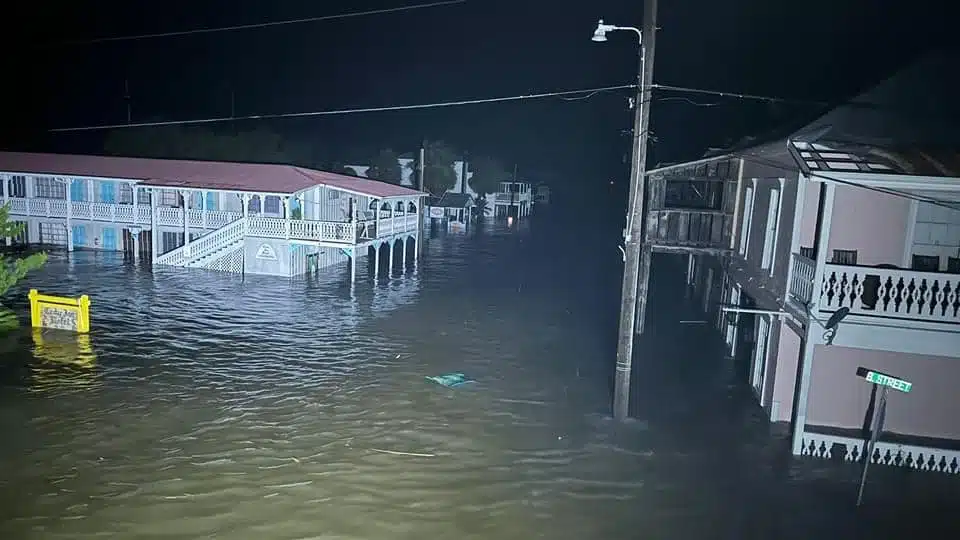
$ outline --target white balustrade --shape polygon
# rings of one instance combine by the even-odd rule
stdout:
[[[226,226],[206,234],[188,243],[158,257],[156,263],[164,265],[179,266],[190,266],[198,261],[243,239],[246,224],[244,219],[240,218]]]
[[[792,264],[793,268],[789,292],[797,301],[804,305],[809,305],[813,297],[816,262],[813,260],[796,253],[792,253]]]
[[[851,315],[873,316],[937,322],[960,323],[960,275],[951,274],[826,264],[820,293],[819,310],[827,312],[832,312],[842,307],[849,307]]]

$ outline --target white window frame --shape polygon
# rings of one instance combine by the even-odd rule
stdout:
[[[748,258],[750,236],[752,228],[754,209],[754,203],[757,184],[757,179],[753,177],[751,186],[747,186],[745,193],[745,200],[743,218],[743,226],[741,230],[741,234],[739,252],[744,259]]]
[[[777,240],[779,231],[780,215],[780,209],[782,202],[781,190],[778,188],[771,188],[769,196],[768,208],[761,262],[761,268],[768,271],[772,274],[774,263]]]

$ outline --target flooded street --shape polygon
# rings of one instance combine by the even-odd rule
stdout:
[[[677,325],[690,315],[680,308],[683,265],[656,259],[647,337],[638,346],[639,420],[616,426],[608,417],[615,341],[620,260],[615,238],[577,231],[579,245],[563,244],[560,235],[535,222],[529,231],[490,231],[474,236],[439,235],[429,240],[417,271],[373,281],[363,270],[352,290],[346,268],[299,280],[139,268],[103,253],[52,254],[48,266],[28,283],[44,292],[92,296],[92,354],[73,341],[38,346],[28,328],[1,343],[0,539],[94,538],[357,539],[533,539],[894,538],[933,530],[941,538],[960,531],[957,478],[873,467],[862,509],[854,509],[859,469],[851,464],[789,459],[785,441],[773,435],[731,363],[722,360],[709,325]],[[450,390],[424,379],[447,372],[463,372],[476,383]],[[25,292],[17,290],[13,309],[25,315]]]

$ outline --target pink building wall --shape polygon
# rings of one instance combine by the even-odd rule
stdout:
[[[960,439],[960,394],[957,390],[957,382],[960,378],[960,359],[947,357],[911,355],[887,351],[817,345],[813,360],[807,417],[807,424],[853,429],[862,428],[872,386],[855,375],[857,367],[862,366],[900,377],[913,383],[912,391],[908,394],[889,390],[885,431],[914,436]]]
[[[829,263],[834,249],[858,251],[857,264],[867,266],[885,263],[899,265],[903,264],[904,253],[908,240],[908,228],[904,225],[910,217],[911,202],[908,198],[897,197],[858,187],[837,185],[827,255]]]
[[[819,213],[820,195],[820,191],[823,184],[818,182],[814,182],[805,179],[805,189],[802,203],[801,214],[801,220],[799,234],[799,245],[803,247],[811,248],[815,246],[816,226]]]
[[[795,331],[785,324],[780,323],[777,347],[771,352],[776,356],[775,369],[770,397],[771,407],[771,422],[790,422],[793,408],[796,380],[801,351],[801,338]]]

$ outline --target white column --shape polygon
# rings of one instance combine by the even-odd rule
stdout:
[[[221,191],[220,191],[218,192],[217,193],[217,210],[219,211],[223,211],[224,207],[224,197],[225,193]]]
[[[388,277],[393,277],[394,261],[394,248],[396,240],[393,237],[388,245]]]
[[[380,260],[380,249],[383,244],[377,243],[374,246],[375,250],[374,265],[374,280],[376,280],[378,276],[379,272]]]
[[[207,191],[203,190],[201,193],[201,217],[202,227],[205,232],[208,227],[207,220]]]
[[[159,255],[159,246],[162,238],[162,234],[158,225],[158,211],[157,202],[159,190],[151,187],[150,192],[151,218],[151,264],[155,263]]]
[[[351,284],[356,281],[357,264],[357,260],[356,253],[357,249],[355,245],[351,250],[350,255],[350,260],[351,270],[350,274],[351,280]]]
[[[139,186],[135,183],[130,183],[131,190],[132,194],[132,225],[135,226],[139,225],[138,218],[138,212]]]
[[[71,178],[62,181],[64,181],[66,189],[66,216],[67,248],[68,252],[72,252],[74,249],[72,222],[72,200],[71,185],[74,180]]]
[[[404,235],[403,242],[402,256],[401,267],[402,271],[405,273],[406,269],[407,249],[408,243],[410,238]]]
[[[96,194],[95,196],[94,181],[92,180],[85,180],[87,196],[85,200],[86,200],[92,203],[97,200]],[[91,207],[91,212],[93,211]]]
[[[813,295],[808,313],[810,319],[807,323],[805,339],[803,345],[803,353],[796,405],[797,409],[794,415],[792,450],[794,455],[800,455],[802,451],[802,441],[806,422],[812,367],[815,349],[815,345],[822,342],[822,334],[818,340],[819,324],[814,318],[818,317],[820,298],[820,292],[824,277],[832,219],[834,207],[836,185],[829,183],[825,185],[826,191],[823,205],[820,209],[820,229],[816,247],[816,267],[814,279]]]
[[[190,191],[181,191],[180,193],[183,203],[183,207],[182,209],[183,213],[184,253],[185,258],[190,256],[190,226],[189,222],[190,196]]]
[[[291,225],[290,210],[289,197],[284,197],[280,200],[282,201],[284,221],[285,223],[285,234],[287,239],[289,240],[291,236]]]
[[[242,215],[245,219],[248,217],[248,209],[249,207],[250,195],[246,194],[238,194],[239,198],[240,197],[242,209]]]

